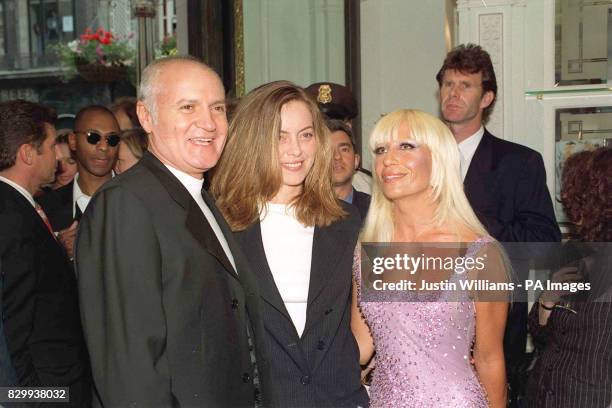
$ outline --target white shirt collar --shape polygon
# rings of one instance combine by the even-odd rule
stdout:
[[[462,177],[464,180],[476,150],[484,135],[484,128],[481,124],[481,126],[477,132],[457,144],[461,155],[461,167]]]
[[[78,205],[82,212],[84,212],[90,201],[92,197],[83,193],[78,183],[79,173],[76,173],[73,183],[73,195],[72,193],[73,200],[73,204],[72,208],[73,212],[73,217],[77,216],[76,215],[76,206]],[[114,171],[111,171],[111,177],[114,179],[115,175]]]
[[[188,191],[192,196],[201,196],[201,193],[204,181],[204,178],[199,179],[192,176],[184,172],[164,163],[164,164],[168,169],[179,181]]]
[[[76,206],[78,205],[81,211],[84,212],[91,199],[91,197],[82,192],[78,182],[79,174],[78,172],[74,177],[73,188],[73,192],[72,196],[73,200],[72,211],[73,217],[76,216]]]
[[[74,178],[73,189],[73,202],[76,202],[81,196],[90,197],[83,193],[78,182],[79,174],[77,172]]]
[[[459,150],[463,153],[465,158],[467,159],[469,155],[470,160],[474,153],[484,134],[484,128],[482,124],[478,131],[464,140],[458,144]]]
[[[7,178],[0,176],[0,181],[1,181],[9,185],[15,189],[23,196],[28,200],[33,207],[36,207],[36,203],[32,195],[32,194],[23,187],[15,182]]]

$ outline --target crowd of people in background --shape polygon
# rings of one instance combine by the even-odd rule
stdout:
[[[556,291],[544,290],[531,309],[511,296],[490,300],[469,292],[451,300],[442,297],[421,301],[366,300],[363,245],[403,243],[437,244],[464,243],[456,255],[467,260],[486,256],[499,283],[526,279],[528,270],[509,261],[500,242],[561,242],[561,235],[547,186],[543,158],[534,150],[496,137],[484,127],[497,98],[497,83],[490,57],[482,48],[468,43],[450,51],[437,74],[441,118],[413,109],[399,109],[382,117],[364,144],[373,164],[371,175],[364,171],[351,123],[358,113],[358,103],[345,86],[322,82],[303,88],[285,80],[257,87],[229,106],[220,77],[203,62],[185,55],[154,60],[142,73],[138,98],[121,98],[108,107],[92,104],[59,119],[54,111],[38,103],[19,100],[0,103],[0,387],[70,387],[68,407],[526,407],[606,407],[612,403],[612,288],[608,275],[596,272],[610,260],[610,254],[576,249],[572,242],[612,242],[612,148],[603,148],[570,156],[564,167],[560,200],[576,231],[567,251],[572,254],[553,276],[558,281],[592,280],[597,290],[579,303]],[[534,339],[536,360],[526,353],[528,330]],[[466,278],[452,269],[444,278],[454,283]]]

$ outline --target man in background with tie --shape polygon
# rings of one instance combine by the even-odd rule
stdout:
[[[103,106],[91,105],[81,109],[75,117],[74,130],[69,135],[69,146],[76,160],[78,171],[73,181],[57,190],[52,190],[37,199],[49,218],[52,226],[69,257],[73,258],[73,248],[78,222],[95,192],[113,176],[112,170],[116,161],[120,139],[120,128],[112,112]]]
[[[497,92],[496,77],[489,54],[478,45],[459,45],[449,53],[436,77],[439,84],[440,110],[458,144],[461,160],[461,175],[464,181],[465,194],[478,217],[491,236],[501,242],[558,242],[561,238],[546,181],[545,167],[541,155],[535,151],[524,146],[494,137],[484,126],[493,108]],[[509,313],[504,340],[504,350],[509,381],[511,386],[510,395],[516,402],[521,390],[520,382],[525,380],[524,362],[527,332],[527,305],[524,301],[513,303]],[[514,263],[515,271],[520,281],[527,278],[528,268],[522,268]]]
[[[56,166],[54,112],[39,104],[19,100],[0,103],[0,259],[2,279],[2,316],[5,338],[11,365],[14,369],[17,387],[69,387],[70,402],[65,407],[91,407],[91,386],[89,365],[81,327],[75,278],[63,248],[56,239],[44,211],[35,203],[33,196],[43,185],[54,181]]]

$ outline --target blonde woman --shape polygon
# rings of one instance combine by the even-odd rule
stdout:
[[[359,246],[355,255],[355,289],[352,325],[361,351],[361,361],[364,365],[376,350],[376,365],[370,390],[371,406],[506,407],[506,390],[503,337],[508,305],[505,301],[488,302],[474,301],[472,292],[454,301],[422,302],[361,302],[361,294],[367,279],[361,273]],[[451,133],[443,123],[429,114],[413,110],[398,110],[382,118],[373,130],[370,141],[374,167],[372,203],[359,242],[426,243],[467,243],[466,259],[486,252],[498,266],[503,265],[501,254],[489,249],[494,244],[472,210],[464,194],[459,173],[459,159],[457,146]],[[449,280],[457,279],[457,272],[451,270]],[[494,275],[505,279],[506,272]]]
[[[121,132],[121,140],[119,147],[118,155],[114,170],[118,174],[120,174],[132,167],[141,159],[148,146],[148,134],[141,128],[133,128]]]
[[[351,306],[352,260],[361,220],[356,209],[336,199],[332,187],[332,151],[323,119],[316,105],[301,88],[289,82],[280,81],[264,85],[254,90],[241,100],[234,112],[227,144],[212,180],[212,191],[218,206],[236,235],[258,280],[262,303],[262,315],[266,335],[261,340],[268,355],[267,364],[258,362],[263,385],[266,406],[291,407],[345,407],[367,406],[368,396],[360,381],[359,352],[350,327]]]

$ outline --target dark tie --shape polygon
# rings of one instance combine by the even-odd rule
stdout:
[[[78,204],[79,203],[75,203],[75,213],[74,220],[79,221],[80,221],[81,218],[83,213],[82,212]]]

